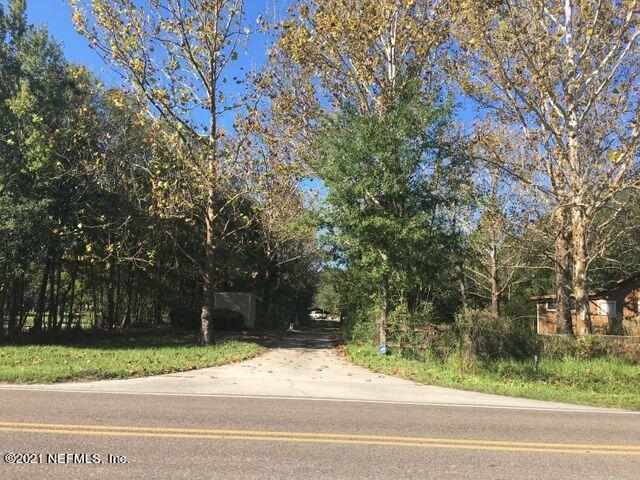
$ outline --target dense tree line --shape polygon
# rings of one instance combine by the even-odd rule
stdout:
[[[332,235],[336,267],[326,270],[344,301],[341,308],[351,322],[367,326],[377,319],[374,338],[384,344],[386,323],[394,315],[419,321],[452,321],[457,311],[470,307],[489,308],[492,315],[531,316],[535,311],[529,295],[555,292],[558,299],[558,332],[572,333],[571,309],[589,334],[591,330],[586,292],[594,286],[638,270],[640,265],[630,252],[637,251],[637,191],[640,177],[637,93],[640,55],[639,8],[635,2],[541,2],[536,0],[493,2],[418,0],[392,2],[299,0],[290,8],[290,16],[277,26],[280,35],[272,57],[283,73],[277,83],[279,99],[296,105],[287,109],[292,123],[303,124],[316,140],[310,163],[327,188],[326,226]],[[479,109],[476,122],[460,130],[455,126],[455,101],[448,114],[432,117],[430,122],[442,122],[443,130],[421,146],[420,139],[434,123],[421,124],[415,104],[406,103],[408,85],[414,85],[418,101],[436,113],[442,95],[463,100]],[[399,110],[411,113],[415,133],[394,122]],[[411,149],[416,171],[406,174],[406,149]],[[458,168],[441,168],[444,159]],[[426,191],[431,202],[423,203]]]
[[[68,63],[46,31],[27,24],[24,0],[10,0],[0,11],[0,321],[8,333],[90,326],[109,330],[170,320],[177,325],[199,325],[202,343],[210,342],[211,327],[225,323],[213,307],[216,290],[255,291],[264,324],[279,324],[301,316],[316,291],[315,306],[341,311],[354,331],[383,343],[389,325],[400,322],[449,322],[469,308],[488,308],[492,317],[532,315],[530,295],[555,292],[558,300],[558,332],[572,333],[571,308],[589,333],[588,289],[638,270],[640,164],[638,160],[639,6],[634,2],[543,2],[536,0],[481,2],[430,0],[295,0],[280,19],[260,18],[257,27],[274,39],[261,70],[241,78],[233,66],[252,33],[241,0],[135,0],[71,1],[76,29],[123,80],[121,85],[106,89],[84,68]],[[461,101],[478,109],[475,123],[460,123]]]
[[[3,332],[13,336],[27,330],[34,332],[92,328],[111,330],[166,322],[191,327],[198,325],[203,297],[201,270],[206,256],[200,239],[206,219],[206,206],[194,199],[199,193],[193,172],[184,167],[186,150],[195,155],[198,145],[166,143],[167,126],[144,114],[130,91],[105,88],[84,68],[68,63],[45,29],[27,24],[24,0],[14,0],[0,7],[0,323]],[[292,175],[255,163],[241,177],[229,174],[216,197],[228,207],[217,213],[215,227],[223,232],[215,253],[215,289],[257,292],[261,319],[265,324],[284,323],[304,310],[312,289],[315,254],[313,227],[307,224],[304,203]],[[274,216],[272,205],[277,205],[281,213]]]

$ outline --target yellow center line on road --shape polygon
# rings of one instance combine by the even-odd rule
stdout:
[[[188,433],[226,435],[292,436],[299,437],[368,440],[403,441],[472,444],[479,444],[505,446],[523,446],[591,449],[607,449],[640,450],[640,445],[585,444],[515,441],[509,441],[482,439],[443,438],[404,436],[396,436],[357,434],[307,432],[271,431],[224,429],[183,428],[163,427],[117,426],[105,425],[77,424],[14,422],[0,421],[0,426],[34,427],[98,430],[180,433]]]
[[[640,445],[603,445],[509,441],[474,439],[413,437],[370,435],[303,432],[277,432],[271,431],[173,428],[94,425],[85,425],[49,423],[9,422],[0,421],[0,431],[14,432],[60,434],[65,435],[124,436],[157,438],[209,439],[220,440],[234,440],[276,442],[311,443],[365,445],[396,446],[482,450],[540,452],[584,454],[640,456]]]

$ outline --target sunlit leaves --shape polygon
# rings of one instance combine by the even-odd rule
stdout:
[[[445,17],[438,14],[441,7],[439,1],[415,0],[402,2],[388,1],[374,1],[332,0],[320,2],[304,0],[295,3],[290,10],[291,16],[280,23],[279,28],[281,35],[277,43],[279,52],[301,66],[309,77],[301,80],[315,82],[320,95],[325,96],[335,105],[346,99],[355,102],[362,111],[384,111],[406,87],[408,77],[418,77],[427,84],[435,78],[436,58],[448,35]]]

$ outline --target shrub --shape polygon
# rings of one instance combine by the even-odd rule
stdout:
[[[388,323],[390,330],[406,327],[419,327],[436,323],[436,317],[435,310],[431,302],[425,301],[420,304],[413,312],[409,312],[405,304],[398,305],[389,315]]]
[[[542,355],[551,358],[560,358],[569,357],[581,359],[585,359],[603,357],[617,357],[634,364],[640,364],[640,340],[636,338],[627,338],[600,336],[583,336],[557,335],[542,338]]]
[[[405,307],[400,306],[390,314],[387,336],[389,345],[393,347],[393,351],[406,358],[422,360],[429,358],[445,361],[456,347],[457,342],[454,330],[448,324],[437,324],[435,312],[433,306],[430,302],[424,302],[413,312],[408,312]]]
[[[379,314],[378,310],[374,308],[366,310],[357,310],[349,311],[341,316],[342,336],[348,341],[360,344],[366,344],[374,342],[376,337],[375,329],[376,319]]]
[[[501,316],[496,317],[486,310],[468,310],[457,315],[455,326],[462,354],[470,358],[477,358],[483,360],[491,360],[503,358],[523,359],[530,358],[539,353],[540,349],[539,341],[528,323],[507,317]]]

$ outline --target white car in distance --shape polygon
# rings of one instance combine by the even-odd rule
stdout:
[[[312,320],[315,320],[326,319],[327,316],[325,312],[319,309],[315,309],[310,311],[309,316]]]

